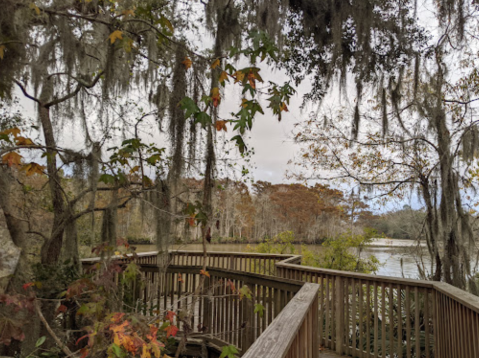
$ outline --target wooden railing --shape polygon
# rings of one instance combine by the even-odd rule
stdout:
[[[284,278],[317,283],[321,286],[319,293],[319,336],[320,344],[337,352],[360,358],[364,357],[453,358],[479,358],[479,298],[445,283],[362,274],[301,266],[286,261],[277,264],[277,275]]]
[[[243,356],[243,358],[295,358],[299,357],[304,358],[314,358],[318,357],[319,351],[317,330],[318,320],[318,293],[319,285],[307,283],[303,285],[301,289],[286,306],[248,350]]]
[[[139,298],[143,302],[155,302],[159,299],[159,309],[179,312],[186,309],[194,313],[191,328],[194,332],[205,333],[228,344],[234,344],[243,351],[247,350],[301,288],[303,284],[297,281],[244,272],[207,267],[207,271],[210,276],[205,278],[205,284],[199,300],[194,303],[194,297],[193,293],[200,279],[201,266],[186,266],[170,265],[167,270],[167,274],[162,276],[156,266],[143,264],[140,269],[144,272],[143,282],[147,282]],[[254,312],[257,304],[261,305],[262,314]],[[241,300],[238,293],[241,288],[243,296]]]
[[[293,263],[301,263],[301,255],[273,254],[250,253],[238,252],[209,252],[207,258],[206,266],[254,273],[276,276],[276,264],[288,259]],[[203,251],[198,251],[170,250],[170,263],[174,265],[203,265]]]
[[[170,310],[177,313],[175,324],[184,328],[184,319],[179,325],[178,318],[188,312],[191,316],[191,322],[188,330],[190,336],[200,335],[219,346],[233,344],[243,353],[256,341],[301,289],[304,284],[298,281],[260,274],[255,272],[270,272],[270,265],[280,260],[284,260],[289,255],[273,255],[266,257],[254,254],[238,255],[227,260],[225,255],[215,254],[208,258],[208,263],[221,267],[207,267],[208,276],[200,275],[202,261],[199,252],[172,252],[166,272],[153,262],[157,259],[148,255],[139,255],[135,260],[141,270],[141,276],[128,287],[123,289],[128,307],[153,315]],[[310,339],[311,333],[310,327],[299,326],[297,331],[292,332],[295,346],[307,347],[309,352],[317,352],[317,342]],[[298,313],[296,320],[312,323],[312,316],[316,317],[318,308],[315,304],[303,313]],[[90,266],[100,260],[96,258],[83,260],[84,267]],[[201,292],[194,293],[202,277],[204,282]],[[229,267],[238,267],[241,271],[229,269]],[[313,285],[315,292],[320,288]],[[312,358],[317,356],[303,356]],[[302,334],[309,331],[308,335]]]
[[[215,301],[211,316],[218,320],[210,323],[212,335],[216,335],[226,342],[237,345],[245,351],[254,340],[269,342],[263,335],[273,330],[272,323],[281,326],[283,319],[278,315],[294,295],[293,282],[318,284],[317,304],[318,312],[317,329],[319,345],[353,357],[412,358],[479,358],[479,298],[445,283],[371,275],[301,266],[301,256],[287,255],[217,252],[208,254],[208,264],[214,275],[208,286],[212,296],[228,293],[228,286],[211,286],[213,281],[228,280],[233,268],[237,270],[234,283],[240,285],[251,285],[255,300],[266,304],[268,311],[265,318],[259,319],[245,328],[238,330],[238,323],[244,323],[244,307],[236,306],[223,297]],[[171,251],[170,262],[183,265],[181,270],[192,268],[186,279],[194,285],[199,267],[189,267],[201,263],[201,252],[181,251]],[[261,282],[255,280],[258,273],[280,277],[266,284],[266,277],[261,276]],[[299,327],[295,334],[296,339],[305,333]],[[147,255],[138,260],[155,260]],[[291,288],[277,286],[282,282]],[[241,317],[230,323],[230,317]],[[147,265],[142,263],[142,269],[148,270]],[[171,265],[170,270],[181,269]],[[295,358],[303,355],[288,355]],[[253,331],[247,331],[249,327],[254,327]],[[172,277],[170,282],[177,282]]]

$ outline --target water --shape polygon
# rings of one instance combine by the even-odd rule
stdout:
[[[407,240],[376,239],[374,244],[362,253],[363,257],[374,255],[378,258],[382,265],[379,268],[377,275],[403,277],[417,279],[419,275],[415,257],[418,248],[414,246],[414,242]],[[222,252],[220,251],[237,252],[245,252],[256,245],[252,244],[207,244],[207,251]],[[183,244],[179,245],[172,245],[171,249],[182,250],[203,250],[202,244]],[[156,245],[136,245],[138,252],[156,251]],[[324,248],[320,245],[307,245],[309,250],[316,252],[321,252]],[[301,245],[295,245],[298,254],[301,254]]]

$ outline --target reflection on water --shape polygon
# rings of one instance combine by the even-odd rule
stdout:
[[[361,254],[366,256],[375,255],[382,264],[377,273],[379,275],[412,278],[416,279],[419,276],[415,256],[418,250],[416,247],[409,247],[404,245],[407,243],[402,243],[396,246],[380,247],[378,246],[370,247]],[[208,244],[207,247],[208,251],[218,251],[241,252],[248,251],[247,247],[254,247],[254,244],[218,244],[214,245]],[[202,244],[183,244],[179,245],[172,245],[171,249],[182,250],[202,250]],[[156,245],[137,245],[137,252],[141,252],[156,251]],[[307,245],[309,249],[315,252],[320,252],[324,248],[320,245]],[[298,254],[301,254],[301,245],[295,245]],[[430,261],[425,259],[427,265]],[[401,266],[402,259],[402,268]]]

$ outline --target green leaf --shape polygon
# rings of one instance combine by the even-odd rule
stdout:
[[[102,174],[99,179],[99,181],[104,183],[107,184],[114,184],[116,179],[115,178],[115,177],[109,174]]]
[[[225,69],[225,71],[229,72],[230,75],[236,72],[237,71],[235,67],[234,67],[230,64],[226,64]]]
[[[121,348],[116,344],[114,343],[110,346],[113,352],[117,357],[121,357],[122,356],[122,352]]]
[[[3,140],[8,142],[11,143],[11,141],[8,135],[6,134],[0,134],[0,140]]]
[[[246,285],[245,285],[239,290],[240,298],[241,300],[244,297],[251,299],[252,297],[252,292],[248,286]]]
[[[199,123],[201,124],[204,129],[207,125],[212,123],[211,118],[206,112],[200,112],[195,114],[195,123]]]
[[[169,29],[171,32],[172,33],[174,32],[174,28],[170,21],[165,17],[163,16],[162,15],[159,21],[161,25]]]
[[[179,104],[181,108],[182,109],[186,111],[185,114],[185,119],[187,119],[193,115],[199,112],[200,112],[200,110],[196,103],[189,97],[184,97],[180,102]]]
[[[236,145],[237,145],[239,150],[241,154],[244,154],[245,151],[247,151],[247,148],[241,135],[236,135],[230,140],[232,141],[236,141]]]
[[[264,312],[265,307],[261,304],[255,304],[255,306],[254,313],[258,313],[261,318],[262,316],[263,318]]]
[[[45,341],[46,340],[46,336],[41,336],[43,337],[40,337],[37,341],[35,345],[36,348],[40,347]]]
[[[235,358],[235,354],[237,354],[239,353],[237,349],[234,345],[228,345],[230,346],[225,346],[222,348],[222,352],[220,356],[220,358]]]
[[[146,159],[147,163],[151,165],[155,165],[156,163],[162,159],[160,154],[155,154]]]
[[[246,83],[243,87],[242,95],[243,94],[244,94],[249,90],[250,92],[250,94],[253,98],[255,95],[256,91],[257,90],[253,88],[250,84]]]

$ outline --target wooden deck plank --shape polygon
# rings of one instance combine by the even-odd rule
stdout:
[[[348,356],[340,355],[338,354],[329,350],[321,350],[319,354],[319,358],[333,358],[346,357]]]

